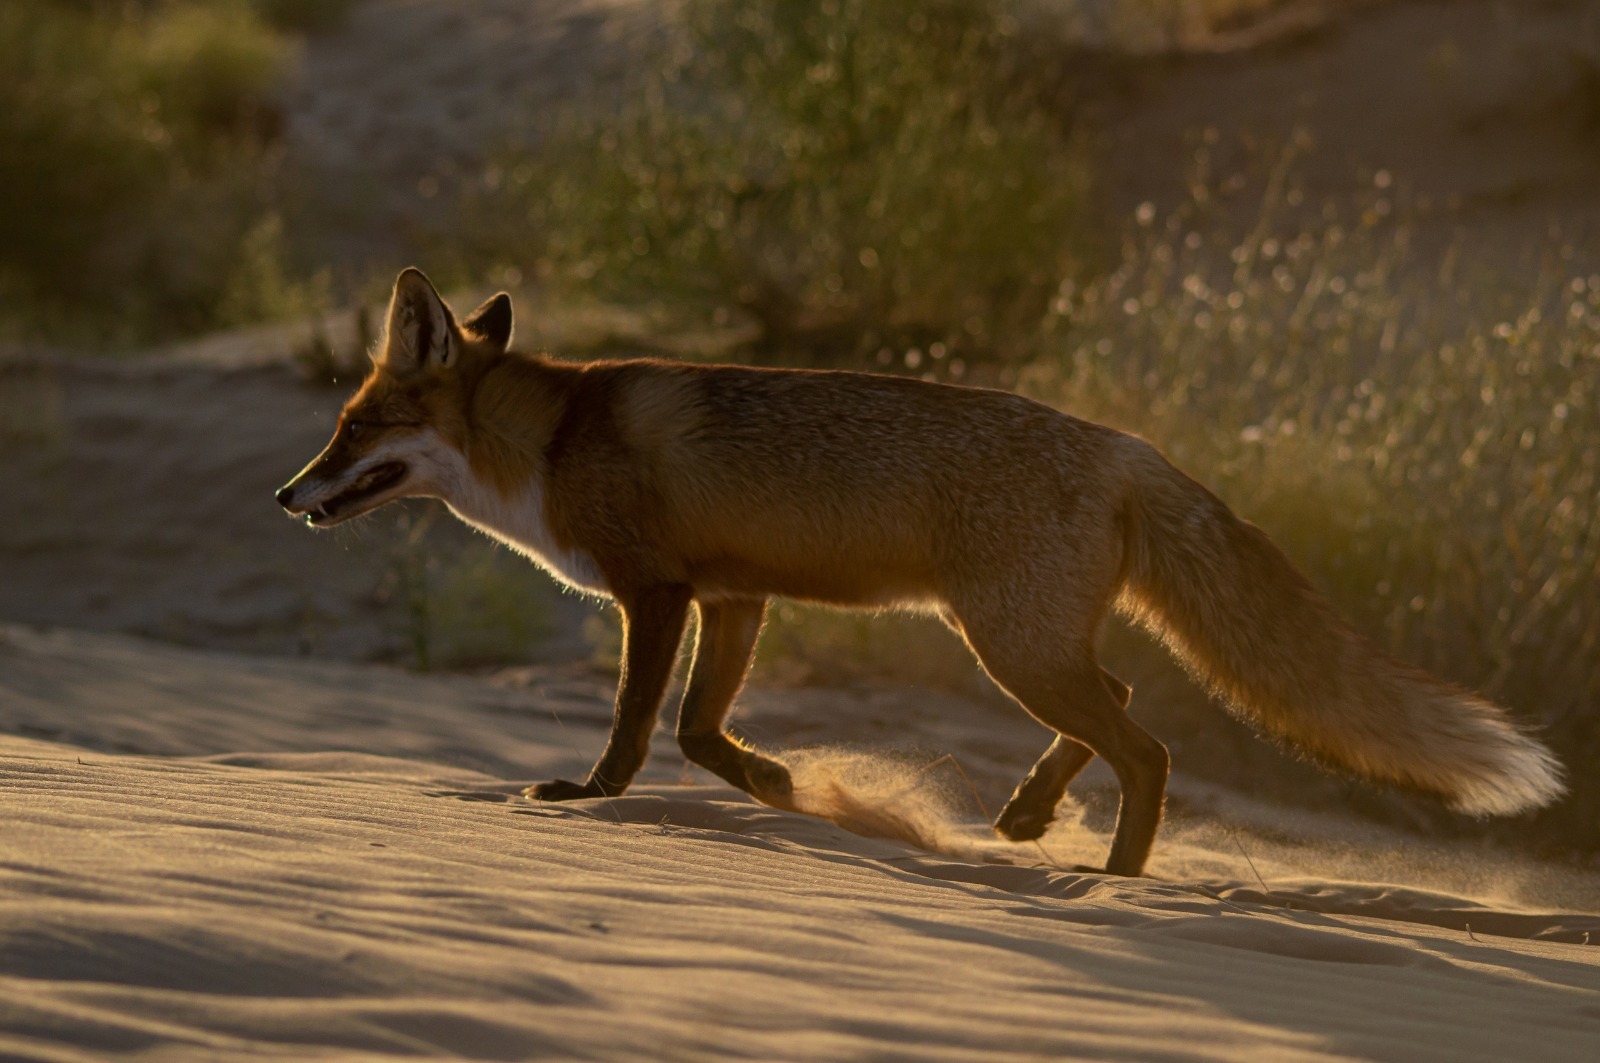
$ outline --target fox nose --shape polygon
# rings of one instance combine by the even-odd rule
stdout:
[[[277,491],[274,496],[277,502],[286,509],[290,507],[293,501],[294,491],[292,486],[284,486]]]

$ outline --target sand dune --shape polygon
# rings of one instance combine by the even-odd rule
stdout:
[[[606,687],[600,677],[556,670],[516,687],[466,677],[423,678],[376,666],[280,661],[177,649],[126,637],[0,628],[0,727],[41,738],[0,738],[7,818],[0,890],[0,1056],[82,1061],[137,1054],[154,1058],[1029,1059],[1060,1057],[1154,1059],[1514,1058],[1589,1059],[1600,1053],[1600,948],[1600,916],[1519,910],[1411,887],[1296,877],[1263,851],[1270,893],[1240,877],[1172,877],[1226,857],[1180,836],[1159,851],[1167,880],[1124,881],[1036,866],[959,859],[760,806],[721,786],[677,783],[682,765],[663,745],[646,784],[621,799],[542,807],[512,795],[533,776],[578,770],[604,734]],[[976,844],[982,825],[932,807],[945,841]],[[1087,828],[1069,822],[1045,839],[1052,848],[1075,846]]]

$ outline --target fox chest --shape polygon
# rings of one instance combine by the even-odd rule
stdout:
[[[445,500],[459,518],[529,557],[565,584],[581,590],[602,594],[610,593],[605,578],[592,558],[582,550],[564,548],[557,543],[545,515],[544,494],[541,485],[533,484],[509,498],[489,487],[478,484]]]

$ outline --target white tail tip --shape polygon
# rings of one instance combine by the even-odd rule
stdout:
[[[1549,805],[1565,793],[1561,765],[1543,745],[1520,734],[1513,734],[1496,759],[1493,774],[1475,775],[1464,780],[1451,803],[1452,809],[1474,815],[1513,815]]]

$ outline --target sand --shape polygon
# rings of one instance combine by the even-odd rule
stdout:
[[[1120,880],[1041,867],[1042,857],[990,842],[989,863],[853,834],[820,819],[770,810],[682,768],[663,734],[643,783],[623,798],[545,807],[513,795],[531,779],[580,770],[605,736],[605,685],[589,671],[551,667],[513,684],[479,676],[417,677],[382,665],[273,659],[178,648],[129,636],[0,627],[0,772],[7,798],[0,880],[0,1057],[47,1060],[260,1058],[921,1059],[1593,1059],[1600,1050],[1600,947],[1600,916],[1519,908],[1405,886],[1302,876],[1255,836],[1247,843],[1272,889],[1263,891],[1237,857],[1178,833],[1158,850],[1160,879]],[[981,824],[936,800],[920,812],[955,850],[980,845]],[[1055,855],[1085,860],[1105,839],[1070,821],[1044,840]],[[903,771],[902,806],[918,811],[917,778]],[[1294,817],[1263,808],[1285,830]]]

